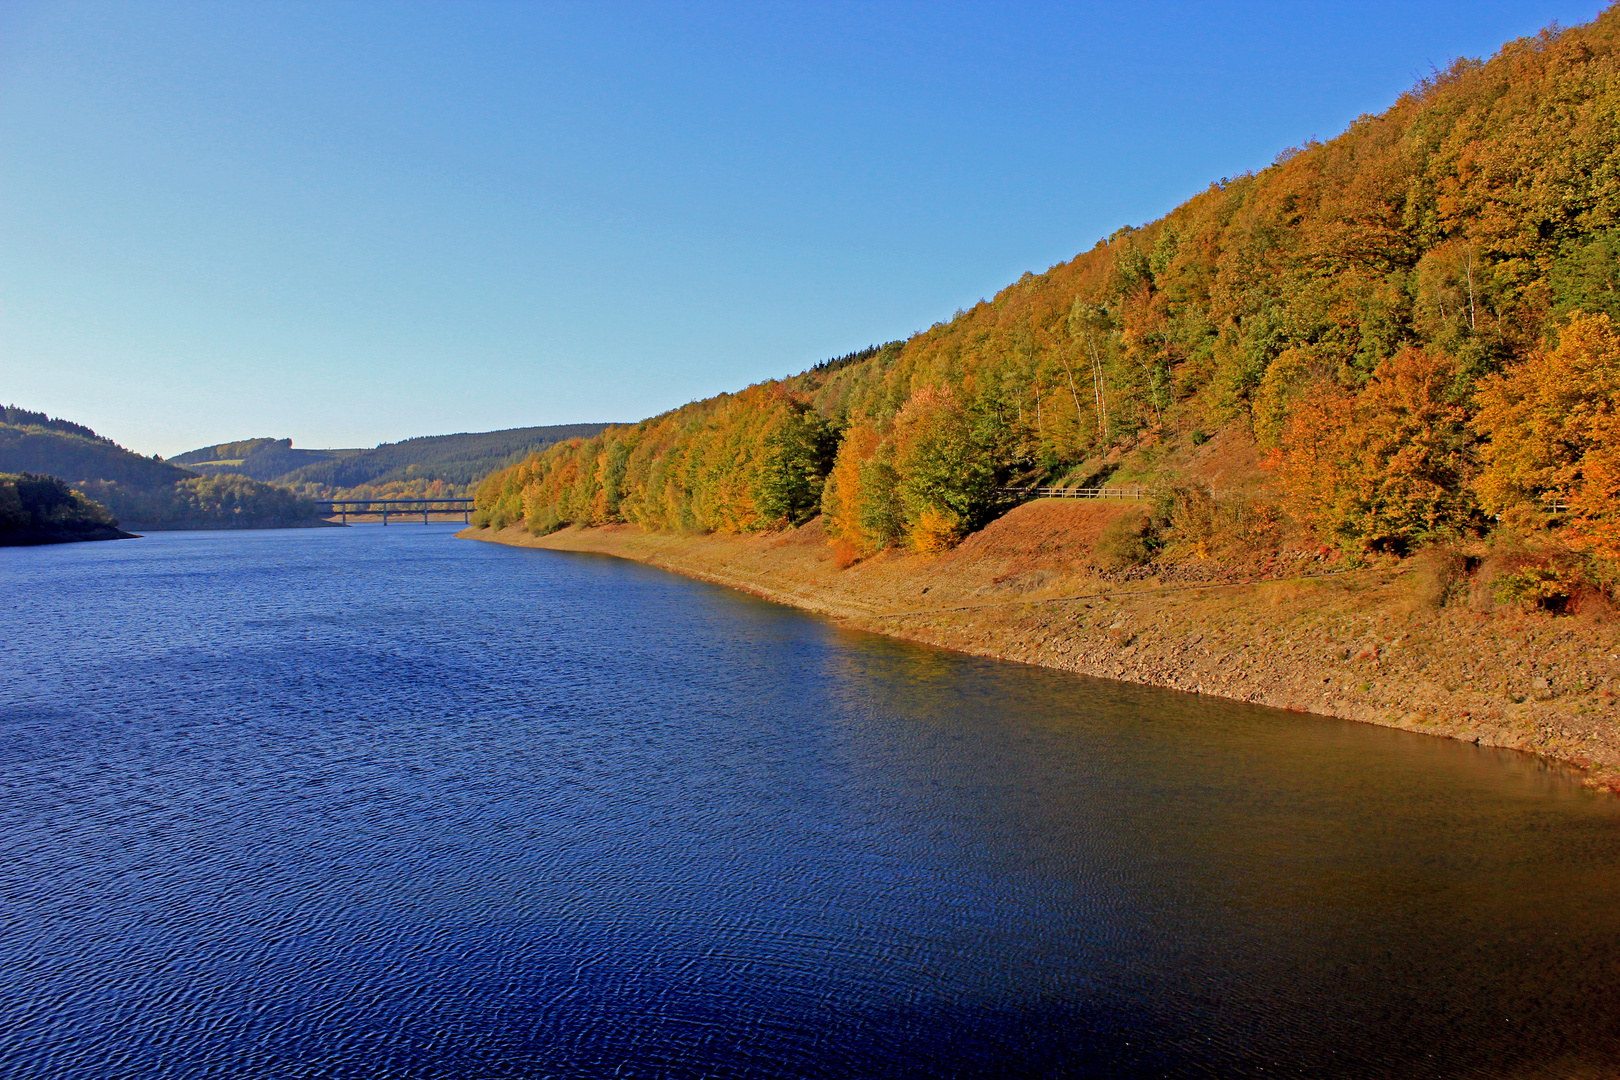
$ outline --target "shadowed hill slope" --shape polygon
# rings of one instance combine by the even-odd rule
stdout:
[[[80,486],[91,480],[109,481],[135,488],[152,488],[169,485],[194,477],[195,473],[158,459],[138,455],[79,425],[70,425],[65,421],[54,421],[50,427],[32,423],[25,426],[9,423],[0,424],[0,471],[12,473],[36,473],[53,475]]]

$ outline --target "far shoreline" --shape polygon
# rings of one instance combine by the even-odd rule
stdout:
[[[231,524],[208,522],[162,522],[156,523],[134,522],[121,523],[120,528],[140,533],[194,531],[209,531],[232,532],[284,529],[302,529],[332,527],[337,528],[347,527],[341,523],[320,519],[308,520],[275,520],[245,524]]]

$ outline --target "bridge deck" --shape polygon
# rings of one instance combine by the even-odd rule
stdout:
[[[360,517],[380,516],[385,526],[390,516],[411,517],[420,514],[425,525],[431,515],[462,515],[464,522],[470,521],[470,514],[475,505],[472,497],[443,497],[435,498],[337,499],[315,501],[318,510],[328,517],[337,516],[346,524],[348,515]]]
[[[318,506],[362,506],[394,509],[398,507],[445,506],[459,511],[464,508],[471,508],[475,500],[471,497],[445,497],[441,498],[378,498],[320,499],[314,500]]]

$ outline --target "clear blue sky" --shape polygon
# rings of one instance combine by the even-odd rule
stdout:
[[[1283,147],[1333,135],[1455,57],[1489,55],[1506,39],[1592,19],[1600,4],[1559,0],[1205,4],[699,3],[119,3],[0,0],[0,399],[84,422],[137,451],[169,454],[234,437],[291,436],[299,446],[357,446],[424,434],[579,421],[631,420],[924,328],[1031,271],[1068,259],[1120,225],[1152,220],[1217,178],[1267,166]]]

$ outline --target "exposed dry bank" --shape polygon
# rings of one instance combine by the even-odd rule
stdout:
[[[628,525],[567,529],[539,538],[521,528],[464,530],[460,536],[520,546],[603,553],[645,563],[839,619],[846,625],[975,654],[1344,718],[1531,752],[1585,768],[1592,783],[1620,791],[1620,732],[1614,695],[1620,691],[1620,635],[1614,623],[1538,614],[1485,613],[1425,603],[1417,571],[1410,563],[1336,573],[1303,559],[1269,580],[1239,579],[1216,565],[1177,568],[1161,576],[1124,580],[1091,569],[1091,549],[1105,522],[1129,508],[1120,504],[1041,501],[1021,506],[945,554],[929,557],[888,552],[842,569],[817,520],[793,531],[738,536],[653,533]]]

